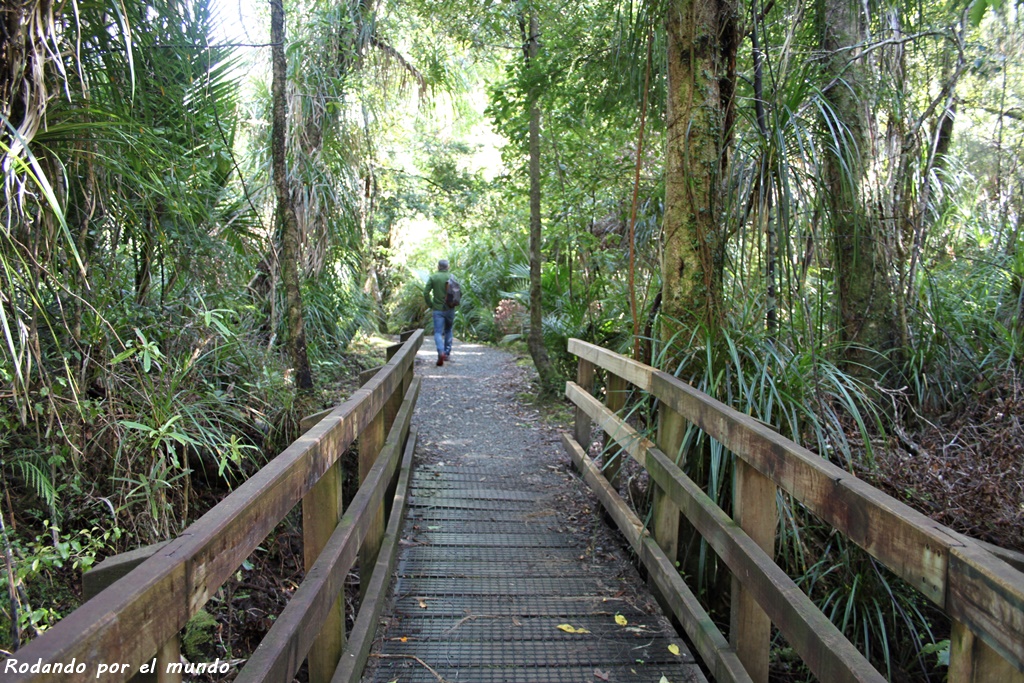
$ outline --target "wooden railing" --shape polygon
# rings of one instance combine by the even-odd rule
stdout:
[[[393,551],[379,552],[385,537],[384,505],[400,462],[405,462],[395,497],[403,499],[415,434],[410,437],[410,423],[421,381],[413,376],[413,362],[424,337],[419,329],[389,350],[390,359],[345,403],[304,420],[305,434],[175,539],[146,552],[148,558],[0,665],[6,681],[122,681],[148,669],[155,654],[161,652],[159,680],[181,679],[173,669],[176,635],[298,502],[302,502],[305,578],[280,616],[235,680],[240,681],[290,681],[308,654],[310,681],[331,681],[340,662],[351,669],[359,658],[364,662],[379,611],[381,587],[389,577]],[[364,598],[351,641],[345,649],[343,582],[358,558]],[[342,515],[340,456],[358,440],[360,488]],[[387,536],[394,542],[402,511],[393,507]],[[54,665],[73,664],[72,674],[50,675]]]
[[[826,682],[885,680],[772,559],[777,523],[777,496],[780,489],[856,543],[944,611],[952,619],[949,682],[1024,682],[1024,575],[985,549],[981,544],[939,524],[761,424],[687,385],[676,377],[579,340],[569,340],[569,351],[579,358],[578,382],[567,382],[566,396],[577,405],[575,436],[563,435],[564,446],[645,565],[651,578],[717,681],[767,681],[771,625],[775,625],[819,680]],[[730,640],[726,640],[679,575],[675,565],[680,512],[703,537],[732,573]],[[721,443],[736,456],[732,519],[676,466],[688,421]],[[610,440],[647,470],[654,488],[651,530],[645,527],[586,453],[593,422],[600,426]],[[623,407],[629,383],[659,399],[657,444],[642,436],[615,413]],[[607,372],[605,404],[592,396],[597,368]]]

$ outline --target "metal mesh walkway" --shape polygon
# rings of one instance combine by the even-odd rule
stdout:
[[[563,513],[555,509],[549,493],[531,488],[506,467],[467,467],[450,464],[421,466],[415,471],[394,586],[393,610],[379,650],[372,680],[377,683],[459,681],[470,683],[582,683],[606,681],[683,682],[704,680],[688,651],[661,616],[647,613],[635,604],[636,575],[625,575],[620,564],[597,553],[575,534],[565,532]]]

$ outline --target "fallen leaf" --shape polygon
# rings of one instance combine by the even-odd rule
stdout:
[[[590,633],[587,629],[583,628],[576,628],[569,624],[561,624],[556,627],[565,632],[573,634],[585,634]]]
[[[610,672],[604,672],[599,669],[595,669],[593,673],[595,677],[601,680],[606,681],[610,680]]]
[[[426,600],[421,598],[420,600],[419,598],[419,607],[425,610],[428,606]]]
[[[625,626],[628,624],[628,620],[624,616],[620,614],[615,614],[615,622],[620,626]]]
[[[405,643],[408,641],[408,637],[402,636],[404,637],[400,637],[399,640],[400,642]]]
[[[663,675],[660,680],[659,683],[672,683]]]
[[[679,656],[680,654],[680,648],[675,644],[669,644],[668,647],[669,652],[673,654],[674,655]]]

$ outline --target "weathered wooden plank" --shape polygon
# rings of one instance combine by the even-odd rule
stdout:
[[[170,664],[176,664],[181,662],[181,645],[179,636],[175,636],[168,640],[158,651],[155,658],[155,671],[149,675],[140,674],[132,679],[133,683],[141,683],[147,680],[152,680],[158,683],[181,683],[183,676],[181,672],[168,666]]]
[[[326,417],[175,539],[129,574],[59,622],[45,634],[30,643],[17,653],[23,661],[103,661],[129,664],[128,672],[135,671],[192,617],[350,445],[410,369],[423,338],[422,329],[410,338],[405,349],[388,364],[392,365]],[[10,681],[42,681],[45,675],[28,673],[11,675]],[[66,681],[94,680],[94,670],[65,677]],[[126,680],[127,674],[106,676],[107,683]]]
[[[724,405],[667,374],[650,368],[650,391],[791,494],[813,512],[869,552],[951,615],[956,615],[979,633],[981,639],[1020,669],[1024,657],[1020,607],[1024,593],[1024,582],[1018,575],[1005,575],[987,554],[966,553],[958,578],[950,568],[952,550],[969,545],[955,533],[776,433],[771,428]],[[570,344],[570,349],[581,353],[601,367],[615,367],[612,353],[580,342]],[[948,582],[961,581],[955,589]]]
[[[88,600],[97,595],[167,545],[168,540],[139,548],[107,558],[83,574],[83,599]],[[182,679],[181,672],[169,671],[166,664],[180,661],[180,635],[176,633],[155,652],[155,666],[153,672],[138,673],[130,679],[131,683],[179,683]]]
[[[384,366],[383,365],[364,370],[359,373],[359,385],[363,386],[375,377],[377,374]]]
[[[300,421],[300,433],[304,433],[313,427],[321,420],[331,414],[335,410],[335,405],[313,414],[303,417]]]
[[[384,418],[384,428],[385,432],[389,432],[394,423],[395,419],[403,401],[404,392],[401,391],[401,384],[399,388],[385,404],[383,412]]]
[[[646,531],[642,522],[621,498],[594,463],[568,434],[562,433],[563,446],[630,545],[637,553],[654,582],[696,649],[702,660],[709,668],[716,681],[736,683],[752,683],[736,654],[680,575],[673,563]]]
[[[834,527],[878,559],[941,607],[945,601],[945,579],[948,549],[951,539],[939,529],[939,525],[908,506],[890,497],[810,451],[785,438],[753,419],[696,390],[669,374],[657,371],[652,378],[652,393],[742,458]]]
[[[651,449],[647,457],[647,469],[653,479],[680,508],[688,519],[756,599],[818,679],[832,683],[867,681],[883,683],[884,679],[799,588],[735,522],[730,518],[659,449]]]
[[[617,414],[625,406],[630,386],[626,380],[610,372],[607,375],[605,405],[610,411]],[[603,456],[605,476],[614,488],[618,486],[618,477],[621,466],[622,453],[613,440],[609,443],[610,438],[606,432],[604,440]]]
[[[952,683],[1019,683],[1024,679],[1024,675],[1009,662],[990,647],[966,625],[954,619],[952,623],[950,639],[950,661],[946,679]]]
[[[1024,572],[1024,553],[1005,548],[977,539],[971,539],[982,548],[1020,572]]]
[[[387,485],[398,466],[421,381],[418,377],[414,382],[379,458],[352,501],[318,559],[236,679],[237,683],[252,683],[256,681],[289,681],[294,676],[325,620],[330,606],[343,589],[345,577],[355,562],[359,548],[375,511],[383,499]]]
[[[1017,679],[1000,679],[1024,681],[1024,675],[1018,673],[1024,670],[1024,574],[994,556],[969,539],[964,538],[964,545],[950,548],[947,612],[951,618],[964,624],[977,634],[979,639],[1010,663],[1018,672]],[[977,680],[996,680],[996,678],[980,678]],[[999,668],[993,664],[985,668]]]
[[[381,501],[372,512],[372,518],[366,529],[366,534],[359,551],[360,582],[360,597],[365,594],[384,534],[383,495]],[[383,448],[385,440],[385,415],[383,409],[359,435],[359,470],[360,486],[365,481]]]
[[[659,486],[655,483],[653,495],[652,524],[654,528],[654,536],[659,546],[673,563],[678,559],[679,549],[680,510]],[[682,446],[685,433],[685,420],[679,413],[666,404],[661,404],[658,413],[658,445],[663,452],[675,454],[679,453]]]
[[[576,441],[589,451],[591,442],[592,422],[589,415],[581,408],[577,407],[574,424]],[[595,373],[593,364],[581,358],[578,363],[576,384],[580,390],[590,395],[592,393]]]
[[[770,558],[774,557],[774,547],[778,520],[777,489],[774,483],[741,459],[736,458],[734,472],[733,519],[739,526]],[[771,620],[736,575],[732,576],[730,641],[752,679],[759,683],[767,683],[769,671],[769,656],[771,636]]]
[[[418,430],[413,426],[409,432],[385,537],[366,596],[362,603],[354,624],[348,645],[330,683],[353,683],[359,680],[368,658],[380,615],[387,597],[388,585],[392,575],[403,522],[405,518],[407,492],[412,472],[412,461]]]
[[[320,553],[338,525],[343,510],[342,493],[343,475],[342,464],[339,460],[333,464],[302,500],[304,570],[309,571],[315,563]],[[345,643],[344,597],[339,595],[327,614],[324,627],[311,648],[308,659],[309,679],[311,683],[327,683],[340,659]]]
[[[599,346],[573,338],[568,341],[568,351],[573,354],[624,379],[645,391],[650,391],[650,384],[654,369],[648,366],[605,349]]]
[[[83,574],[82,581],[82,591],[84,600],[88,600],[97,595],[103,590],[127,574],[167,545],[170,541],[165,541],[145,546],[123,553],[108,557]]]
[[[594,420],[597,424],[603,430],[642,466],[647,449],[655,444],[640,434],[595,398],[572,382],[567,382],[566,389],[566,397],[575,404]]]

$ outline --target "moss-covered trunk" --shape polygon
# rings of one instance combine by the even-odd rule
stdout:
[[[271,0],[271,32],[273,68],[272,83],[273,111],[272,146],[273,171],[277,203],[277,213],[281,234],[281,277],[285,289],[286,309],[285,313],[287,326],[289,355],[294,368],[296,385],[301,392],[312,388],[312,378],[307,353],[303,321],[299,271],[300,238],[296,216],[291,204],[286,169],[286,87],[287,68],[284,43],[285,30],[283,0]]]
[[[867,211],[862,196],[862,184],[871,159],[871,74],[867,63],[857,48],[865,39],[864,17],[860,6],[852,0],[818,0],[818,26],[820,46],[826,58],[823,77],[825,97],[829,106],[823,127],[825,155],[826,200],[833,236],[833,258],[838,304],[840,340],[850,344],[844,356],[856,367],[878,366],[880,357],[864,348],[884,353],[891,350],[895,336],[893,298],[888,272],[887,242],[880,223]]]
[[[736,18],[733,4],[718,0],[672,0],[668,16],[668,75],[666,189],[662,259],[663,290],[662,305],[667,321],[663,333],[666,339],[680,333],[680,342],[688,339],[691,332],[702,326],[714,327],[720,318],[722,305],[721,293],[725,232],[721,221],[722,171],[727,161],[726,150],[731,120],[736,44]]]

